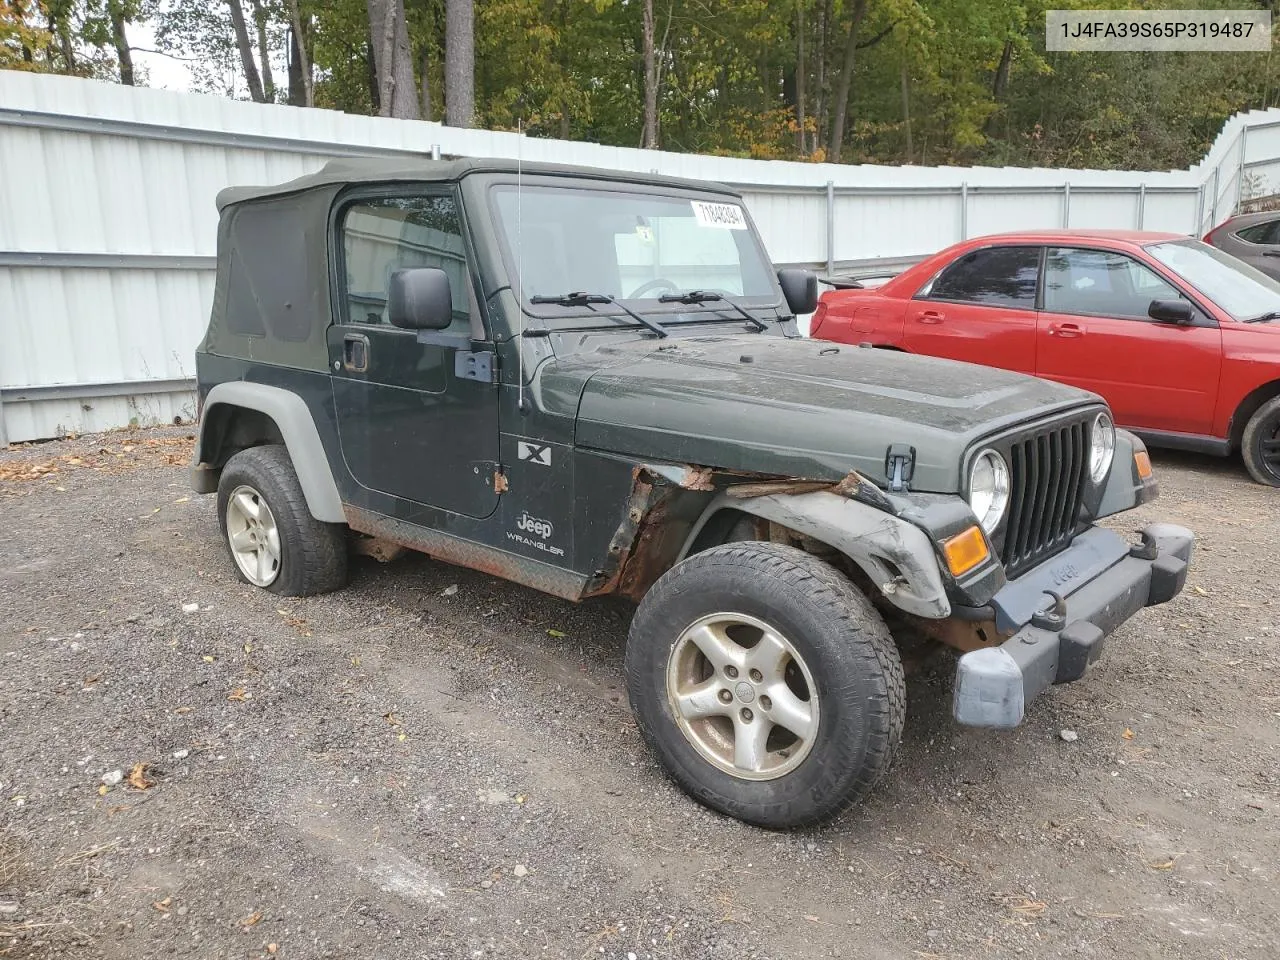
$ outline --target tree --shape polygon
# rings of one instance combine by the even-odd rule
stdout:
[[[412,54],[409,41],[403,0],[367,0],[367,6],[374,66],[377,82],[379,115],[404,119],[419,119],[419,109]]]
[[[653,0],[643,0],[642,15],[642,39],[644,106],[643,130],[640,147],[654,149],[658,148],[658,78],[655,48],[654,8]]]
[[[445,30],[445,123],[463,128],[473,126],[475,114],[475,63],[474,8],[473,0],[447,0]]]
[[[261,77],[256,66],[240,0],[226,0],[230,14],[242,66],[251,98],[256,102],[267,102]]]

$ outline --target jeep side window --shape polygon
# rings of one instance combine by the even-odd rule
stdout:
[[[964,255],[944,270],[921,296],[931,299],[1034,310],[1040,253],[1039,248],[1007,246],[978,249]]]
[[[471,329],[467,291],[470,283],[456,202],[451,194],[361,199],[347,206],[342,216],[341,232],[345,273],[344,303],[347,323],[387,324],[387,292],[391,275],[395,270],[418,267],[437,267],[449,274],[453,305],[453,319],[449,332],[466,333]]]

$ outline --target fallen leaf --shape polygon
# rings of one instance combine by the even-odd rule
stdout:
[[[1159,870],[1171,870],[1174,866],[1175,862],[1172,858],[1166,861],[1146,864],[1150,869]]]
[[[172,897],[167,897],[160,901],[153,902],[152,907],[160,912],[165,913],[169,912],[169,909],[172,902]]]
[[[1122,734],[1122,738],[1126,740],[1133,740],[1135,735],[1131,729],[1126,727]]]
[[[56,486],[55,489],[58,492],[66,492],[66,488],[62,486]]]
[[[202,658],[203,662],[207,663],[211,663],[215,662],[215,657],[211,655],[204,655]]]
[[[154,782],[146,779],[145,773],[147,769],[147,764],[139,762],[133,765],[129,772],[127,779],[128,784],[135,789],[140,790],[146,790],[154,786]]]
[[[174,709],[173,712],[176,714],[182,715],[187,714],[192,712],[194,708],[189,706],[181,706]]]
[[[275,955],[278,950],[278,944],[274,943],[269,943],[266,948],[268,954]]]
[[[816,923],[820,923],[821,921],[819,917],[815,915],[804,915],[804,920]]]
[[[175,504],[180,504],[184,503],[189,502],[190,497],[183,497],[174,501]]]
[[[243,919],[239,922],[242,927],[252,927],[261,921],[263,915],[260,910],[257,910],[249,916]]]
[[[360,657],[357,656],[349,658],[352,665],[357,667],[361,665],[361,661]]]
[[[1193,592],[1201,596],[1206,596],[1208,595],[1207,591],[1202,588],[1198,586],[1193,586]]]
[[[404,732],[400,732],[397,738],[399,742],[404,742],[408,738]]]
[[[102,785],[98,787],[98,795],[103,796],[109,792],[110,788],[106,785]]]
[[[243,688],[236,688],[227,695],[227,700],[234,702],[243,702],[251,698],[252,694]]]
[[[253,649],[252,644],[244,644],[243,649],[245,653],[251,653]]]
[[[441,596],[447,597],[456,595],[459,591],[459,586],[456,584],[452,584],[444,589],[441,593]]]
[[[565,632],[555,629],[548,629],[546,632],[548,636],[555,638],[563,638],[567,636]]]
[[[383,715],[384,719],[390,724],[397,727],[401,722],[401,718],[394,710]]]

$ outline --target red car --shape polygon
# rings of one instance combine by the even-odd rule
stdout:
[[[931,355],[1010,369],[1078,386],[1101,395],[1111,406],[1117,422],[1155,445],[1228,455],[1238,450],[1258,482],[1280,487],[1280,283],[1231,256],[1197,240],[1173,234],[1102,230],[1033,232],[982,237],[954,245],[874,289],[840,289],[824,294],[811,322],[811,337]]]

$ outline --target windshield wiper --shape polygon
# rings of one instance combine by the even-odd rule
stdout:
[[[609,295],[579,291],[555,295],[535,295],[529,298],[532,304],[554,304],[564,306],[587,306],[595,304],[609,304],[617,307],[644,326],[662,338],[668,337],[668,332],[661,324],[630,309]]]
[[[691,290],[686,292],[671,294],[663,294],[658,298],[661,303],[680,303],[692,305],[710,302],[723,302],[736,311],[759,331],[767,330],[768,326],[764,321],[750,313],[732,299],[722,294],[711,291],[699,290]]]
[[[1280,311],[1272,311],[1245,320],[1244,323],[1257,323],[1268,322],[1273,320],[1280,319]]]

